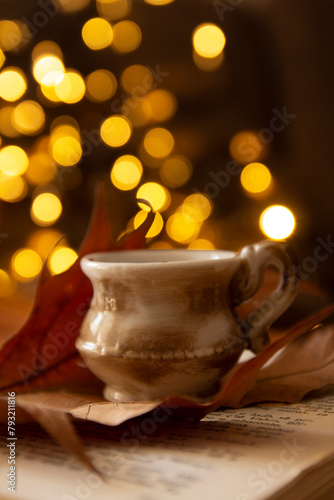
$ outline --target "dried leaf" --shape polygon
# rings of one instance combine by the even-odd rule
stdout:
[[[330,325],[326,327],[319,327],[309,332],[296,340],[289,345],[277,356],[273,362],[260,371],[254,389],[245,395],[243,399],[239,402],[238,406],[244,406],[255,402],[266,401],[276,401],[292,403],[300,401],[309,391],[320,389],[328,385],[334,384],[334,326]]]

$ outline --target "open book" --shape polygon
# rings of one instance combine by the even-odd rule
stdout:
[[[84,443],[87,454],[104,477],[82,467],[55,443],[34,422],[17,428],[15,445],[16,459],[14,480],[16,493],[9,489],[10,470],[9,459],[10,442],[6,428],[1,438],[1,454],[0,499],[33,500],[83,500],[87,499],[108,500],[169,500],[173,499],[192,500],[280,500],[326,500],[334,497],[334,393],[329,393],[292,405],[271,404],[239,409],[224,409],[211,413],[201,421],[165,421],[163,413],[148,414],[114,428],[78,421],[76,427]]]

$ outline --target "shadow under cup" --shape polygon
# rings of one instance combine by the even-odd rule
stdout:
[[[240,333],[240,326],[232,304],[234,300],[231,294],[236,285],[235,278],[247,272],[244,258],[233,252],[214,250],[134,250],[89,254],[81,260],[82,269],[92,282],[94,289],[93,299],[83,323],[76,345],[88,368],[106,384],[104,392],[105,399],[119,401],[151,401],[162,400],[174,395],[183,396],[203,401],[213,397],[219,391],[221,378],[236,362],[247,345],[247,340]]]

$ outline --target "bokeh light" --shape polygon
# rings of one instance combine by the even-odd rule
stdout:
[[[42,226],[47,226],[52,224],[60,217],[62,210],[62,205],[60,199],[53,193],[46,192],[40,194],[35,197],[32,203],[31,210],[31,218],[37,225]]]
[[[25,181],[19,176],[10,176],[6,175],[1,172],[0,175],[0,199],[1,199],[7,202],[18,202],[26,196],[28,189]]]
[[[73,249],[69,247],[61,247],[54,249],[51,253],[48,259],[48,267],[52,274],[59,274],[65,271],[74,264],[78,257],[77,253]]]
[[[98,12],[100,16],[110,20],[117,20],[121,18],[129,15],[131,11],[132,4],[131,0],[96,0],[96,5]]]
[[[198,193],[199,194],[193,194],[187,197],[184,201],[181,208],[182,212],[186,215],[191,219],[197,222],[202,222],[207,219],[210,215],[212,210],[212,203],[210,199],[206,196],[202,194]]]
[[[127,67],[122,73],[120,79],[121,84],[124,90],[131,95],[135,89],[140,91],[140,98],[149,91],[152,87],[154,81],[153,76],[150,70],[146,67],[142,65],[137,64]]]
[[[188,245],[188,249],[193,250],[213,250],[216,248],[215,247],[212,242],[208,240],[203,238],[200,238],[193,241]]]
[[[70,0],[72,1],[66,0],[56,0],[57,4],[58,5],[61,12],[67,13],[71,13],[82,10],[83,9],[90,3],[90,0]]]
[[[54,55],[43,55],[36,59],[33,64],[33,74],[35,79],[38,83],[47,87],[52,87],[56,85],[63,77],[65,72],[65,68],[63,63],[61,59]]]
[[[207,23],[201,25],[196,28],[193,34],[193,43],[194,51],[200,56],[208,58],[213,58],[218,56],[223,51],[226,41],[225,36],[222,30],[217,26],[213,24]]]
[[[220,67],[224,59],[223,54],[224,53],[222,53],[215,57],[209,58],[201,56],[193,50],[193,59],[197,67],[203,71],[213,71]]]
[[[174,147],[174,140],[173,136],[167,129],[158,127],[149,130],[145,135],[143,143],[145,149],[148,154],[155,158],[164,158],[168,156],[172,151]]]
[[[268,237],[275,240],[279,240],[284,239],[290,236],[293,232],[295,228],[295,218],[291,210],[284,206],[280,205],[274,205],[269,207],[264,210],[260,217],[260,227],[263,233]]]
[[[57,173],[56,164],[54,160],[48,153],[42,151],[32,154],[29,158],[29,164],[27,169],[24,175],[27,180],[31,184],[36,185],[45,184],[53,180]]]
[[[170,203],[170,195],[168,190],[163,186],[155,182],[147,182],[139,187],[137,192],[136,197],[148,201],[152,207],[154,211],[163,211],[167,209]],[[149,211],[149,206],[139,203],[139,206],[144,210]]]
[[[137,49],[141,42],[142,38],[142,34],[140,29],[138,25],[131,21],[125,20],[127,21],[121,21],[114,25],[113,30],[113,38],[112,47],[116,52],[123,53],[128,53],[133,51]]]
[[[113,29],[108,21],[100,17],[96,17],[88,20],[84,25],[82,29],[82,37],[85,44],[92,50],[99,50],[103,49],[107,47],[112,43],[113,39]]]
[[[102,139],[106,144],[112,147],[120,147],[127,143],[130,138],[132,131],[132,127],[130,121],[124,116],[118,115],[114,115],[104,120],[102,124],[100,131]]]
[[[164,222],[162,217],[160,213],[156,211],[155,216],[155,217],[152,224],[149,229],[145,236],[148,238],[152,238],[158,235],[162,230],[164,226]],[[141,210],[141,211],[137,213],[134,219],[134,228],[136,229],[146,220],[148,213],[146,210]]]
[[[181,155],[176,155],[168,158],[164,161],[160,168],[159,174],[162,181],[166,186],[174,188],[179,187],[185,184],[190,178],[192,174],[192,165],[190,161],[185,157]]]
[[[66,71],[64,75],[57,81],[54,87],[55,93],[58,98],[63,102],[69,104],[73,104],[80,101],[84,97],[86,89],[85,83],[80,73],[76,71],[72,70],[73,71]]]
[[[29,237],[26,246],[36,251],[42,258],[44,260],[49,256],[50,252],[57,243],[61,240],[62,245],[66,243],[66,241],[62,234],[58,230],[47,228],[42,229],[38,229],[32,232]]]
[[[268,189],[272,181],[272,177],[270,172],[268,168],[264,165],[260,163],[250,163],[243,169],[241,173],[240,180],[242,185],[245,190],[251,193],[260,193]]]
[[[21,281],[28,281],[32,280],[37,277],[40,272],[42,268],[42,260],[39,254],[35,251],[31,249],[25,248],[21,248],[14,253],[11,260],[11,265],[13,273],[16,278]]]
[[[0,170],[4,173],[10,176],[14,176],[21,175],[27,170],[29,161],[26,153],[23,149],[18,146],[14,145],[10,145],[5,147],[0,150]]]
[[[230,141],[229,146],[229,150],[232,157],[241,164],[245,164],[259,160],[263,155],[265,148],[261,142],[257,134],[250,130],[244,130],[235,134]]]
[[[15,110],[15,106],[4,106],[0,111],[0,133],[6,136],[6,137],[13,138],[18,137],[20,134],[14,126],[13,123],[13,114]]]
[[[4,63],[6,58],[4,53],[1,49],[0,47],[0,68],[2,67]]]
[[[40,59],[47,56],[54,56],[58,59],[62,61],[63,59],[63,53],[61,48],[56,42],[49,40],[43,40],[35,45],[32,50],[32,54],[31,55],[33,63],[37,62]]]
[[[171,3],[175,0],[143,0],[148,4],[158,6],[166,5]]]
[[[35,101],[31,100],[27,100],[19,103],[13,112],[12,118],[12,122],[15,128],[21,133],[25,135],[34,135],[40,132],[44,126],[45,120],[45,114],[43,109],[41,105]]]
[[[5,100],[11,102],[18,100],[25,92],[27,88],[26,78],[24,74],[20,69],[15,67],[11,67],[3,70],[0,74],[0,97]]]
[[[15,282],[11,276],[5,270],[1,269],[0,270],[0,296],[1,298],[8,297],[14,293],[16,286],[15,287]]]
[[[168,120],[173,117],[176,112],[177,108],[177,102],[175,97],[173,93],[169,91],[163,89],[154,90],[149,92],[145,99],[143,104],[146,111],[151,120],[158,122]]]
[[[51,133],[49,147],[52,158],[59,164],[66,167],[75,165],[81,158],[82,154],[80,135],[75,126],[64,123],[54,127]]]
[[[19,23],[14,20],[2,20],[0,23],[0,48],[4,51],[10,51],[15,49],[21,44],[23,36]]]
[[[91,101],[96,102],[102,102],[107,100],[111,98],[115,93],[117,89],[117,81],[114,74],[107,70],[101,69],[93,72],[88,75],[86,79],[86,84],[87,96]]]
[[[139,183],[141,179],[143,171],[142,165],[140,161],[137,157],[130,155],[123,155],[115,161],[111,171],[111,180],[115,187],[121,190],[127,191],[135,188]]]
[[[169,237],[176,242],[184,244],[189,243],[197,238],[200,230],[200,224],[197,222],[191,219],[185,214],[181,212],[177,212],[169,217],[166,224],[166,230]]]

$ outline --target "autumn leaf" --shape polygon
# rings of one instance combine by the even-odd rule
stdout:
[[[100,381],[87,369],[79,363],[80,358],[75,347],[75,341],[92,296],[92,284],[80,269],[80,258],[89,252],[117,250],[144,247],[145,237],[154,217],[153,212],[149,212],[145,222],[136,230],[119,243],[113,241],[106,203],[106,197],[103,187],[99,184],[95,197],[95,204],[89,228],[74,265],[62,274],[50,276],[45,265],[40,278],[32,312],[25,326],[5,344],[0,353],[0,391],[14,390],[23,391],[46,387],[50,388],[79,386],[97,388],[102,386]]]

